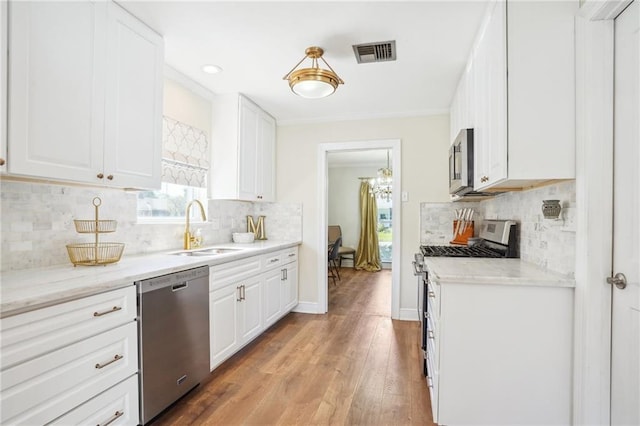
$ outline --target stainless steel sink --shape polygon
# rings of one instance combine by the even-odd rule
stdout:
[[[206,249],[186,251],[177,252],[173,253],[174,255],[185,256],[212,256],[230,253],[237,252],[243,249],[237,248],[208,248]]]

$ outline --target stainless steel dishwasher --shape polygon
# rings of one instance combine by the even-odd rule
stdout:
[[[200,383],[209,373],[209,267],[205,266],[136,282],[138,295],[139,358],[140,378],[140,416],[142,424],[146,424],[174,402]]]

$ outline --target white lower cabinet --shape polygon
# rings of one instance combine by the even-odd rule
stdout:
[[[540,425],[571,424],[573,320],[573,288],[536,285],[508,285],[446,282],[442,284],[432,281],[429,290],[427,355],[428,381],[434,421],[439,424],[450,425],[472,424],[497,425],[535,424]]]
[[[248,343],[254,339],[294,308],[298,302],[297,273],[297,247],[214,266],[210,269],[210,369],[214,369]]]
[[[236,352],[240,346],[237,320],[239,307],[239,286],[233,284],[229,284],[214,291],[210,292],[210,310],[209,314],[210,322],[210,368],[212,370],[222,362]]]
[[[283,311],[288,312],[297,306],[298,300],[298,266],[297,261],[288,264],[284,270],[284,279],[282,280],[281,291],[281,302],[283,305]]]
[[[240,289],[241,299],[238,312],[239,318],[240,343],[244,344],[252,340],[262,332],[263,328],[261,311],[262,303],[262,289],[263,285],[261,277],[254,277],[243,282]]]
[[[129,425],[137,423],[139,414],[138,383],[138,377],[135,375],[118,384],[83,404],[77,408],[50,423],[52,425],[88,425],[92,424],[101,425]]]
[[[0,423],[5,424],[46,424],[76,409],[104,392],[129,379],[135,381],[135,388],[132,392],[137,402],[137,382],[138,360],[135,290],[133,286],[2,319],[0,325],[2,332],[2,360],[0,400],[1,406]],[[138,424],[137,403],[120,424]]]
[[[283,272],[279,269],[264,274],[264,299],[263,306],[264,322],[267,327],[273,324],[280,318],[282,310],[281,301],[281,289],[283,278]]]

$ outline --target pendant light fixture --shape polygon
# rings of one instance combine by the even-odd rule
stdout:
[[[372,192],[376,197],[389,201],[392,193],[392,188],[393,180],[392,171],[390,167],[389,156],[389,150],[387,150],[387,167],[378,169],[377,178],[373,180],[372,187]]]
[[[339,85],[345,83],[335,72],[322,56],[324,51],[321,47],[313,46],[305,49],[305,56],[294,66],[292,70],[283,77],[283,80],[288,80],[291,90],[296,94],[304,98],[313,99],[322,98],[333,94]],[[295,69],[307,59],[311,59],[311,66],[308,68]],[[319,60],[321,60],[329,69],[319,68]]]

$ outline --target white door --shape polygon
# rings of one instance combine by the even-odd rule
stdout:
[[[611,425],[640,425],[640,419],[640,204],[640,175],[638,168],[640,161],[640,110],[639,106],[640,66],[640,1],[636,0],[615,19],[615,74],[614,159],[614,209],[613,274],[623,273],[626,277],[626,288],[612,287],[612,332]]]

